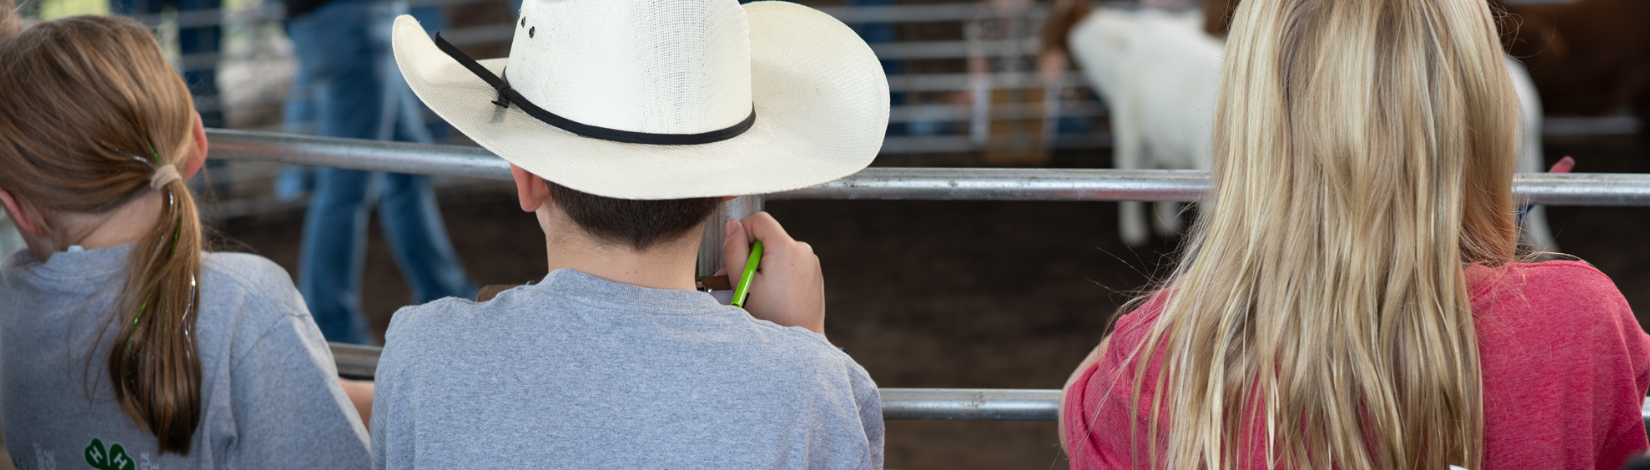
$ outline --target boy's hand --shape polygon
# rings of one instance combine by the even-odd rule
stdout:
[[[821,264],[809,244],[792,239],[772,216],[765,212],[758,212],[742,222],[728,221],[724,228],[724,241],[725,271],[732,285],[738,285],[749,256],[752,243],[759,240],[764,244],[764,254],[754,275],[744,307],[753,317],[769,321],[782,326],[799,326],[824,335],[825,304]]]

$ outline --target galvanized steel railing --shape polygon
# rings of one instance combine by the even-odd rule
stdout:
[[[767,196],[777,199],[1041,200],[1101,201],[1114,200],[1158,200],[1195,201],[1207,188],[1207,175],[1201,172],[1181,171],[907,168],[870,168],[854,175],[821,185]],[[507,163],[481,148],[311,137],[257,132],[209,130],[213,158],[505,180],[510,180]],[[927,420],[999,420],[1054,421],[1058,415],[1059,390],[963,389],[891,389],[882,389],[884,419]],[[1519,174],[1515,181],[1515,192],[1533,203],[1557,205],[1650,206],[1650,174]],[[340,375],[353,378],[373,378],[381,348],[333,343],[332,349]],[[1650,399],[1643,414],[1650,424]]]
[[[848,177],[820,185],[768,196],[777,199],[1039,200],[1100,201],[1117,200],[1156,200],[1195,201],[1207,188],[1207,174],[1194,171],[906,168],[871,168]],[[481,148],[312,137],[257,132],[209,130],[213,158],[505,180],[510,179],[507,163]],[[893,389],[881,389],[885,419],[932,420],[1005,420],[1050,421],[1057,419],[1059,390],[960,389]],[[1557,205],[1650,206],[1650,175],[1626,174],[1520,174],[1515,181],[1515,192],[1533,203]],[[333,343],[332,348],[340,376],[371,379],[375,372],[380,348]],[[1645,418],[1650,424],[1650,406],[1645,407]]]
[[[1204,172],[1172,170],[1053,169],[915,168],[870,168],[842,179],[803,189],[768,195],[769,199],[852,199],[1106,201],[1129,200],[1156,201],[1195,201],[1207,188],[1207,176]],[[509,180],[508,164],[483,148],[315,137],[247,131],[209,130],[212,158],[260,161],[369,170]],[[1529,203],[1551,205],[1611,206],[1650,206],[1650,174],[1547,174],[1517,174],[1514,191]]]
[[[1058,419],[1060,390],[1048,389],[944,389],[922,388],[885,388],[880,390],[884,420],[993,420],[1016,421],[1054,421]],[[348,344],[332,343],[331,347],[341,376],[358,379],[371,379],[374,375],[381,348]],[[1650,429],[1650,398],[1647,398],[1641,413],[1646,424]]]

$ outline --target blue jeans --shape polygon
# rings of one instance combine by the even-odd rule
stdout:
[[[381,226],[417,304],[451,296],[474,298],[477,288],[462,267],[449,241],[428,176],[318,168],[303,231],[297,282],[313,316],[327,340],[364,344],[370,341],[360,306],[361,280],[371,202],[376,190]],[[299,83],[308,87],[308,112],[314,116],[318,133],[327,136],[431,143],[433,138],[422,118],[424,110],[403,81],[390,53],[390,31],[396,7],[390,3],[359,0],[335,0],[312,12],[290,19],[286,27],[299,57]],[[440,28],[439,10],[432,7],[411,10],[426,28]]]
[[[203,123],[206,127],[220,128],[224,126],[222,106],[216,81],[216,66],[203,67],[198,65],[183,71],[183,77],[194,99],[197,110],[201,115]],[[179,13],[221,9],[222,0],[110,0],[110,7],[113,13],[128,16],[160,14],[166,6],[173,6]],[[179,28],[179,52],[185,56],[206,57],[220,51],[221,27],[215,24],[208,26]]]

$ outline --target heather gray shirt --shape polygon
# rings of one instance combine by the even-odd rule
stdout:
[[[57,253],[41,264],[26,249],[13,254],[0,267],[0,414],[6,445],[19,469],[39,470],[96,468],[118,470],[183,469],[358,469],[370,466],[369,441],[360,419],[339,386],[331,354],[286,271],[266,259],[249,254],[205,253],[198,281],[200,302],[194,334],[202,367],[201,416],[187,457],[157,451],[157,438],[136,426],[113,399],[105,361],[118,328],[111,324],[100,339],[124,280],[131,245],[96,250]]]
[[[483,304],[450,298],[401,310],[393,317],[378,370],[372,428],[375,469],[613,468],[634,469],[881,469],[884,433],[878,389],[863,368],[817,333],[755,319],[741,309],[718,304],[708,293],[650,289],[607,281],[574,270],[556,270],[539,284],[514,288]]]

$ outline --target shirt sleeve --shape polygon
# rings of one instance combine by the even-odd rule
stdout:
[[[322,335],[307,312],[281,314],[248,348],[236,348],[240,353],[232,367],[232,396],[238,438],[229,456],[230,468],[253,469],[286,469],[309,468],[365,469],[370,463],[367,432],[353,406],[341,388],[334,361]]]
[[[416,337],[417,327],[409,326],[418,316],[412,308],[403,308],[394,315],[386,332],[385,346],[376,370],[371,433],[372,467],[377,470],[392,468],[417,468],[416,415],[410,411],[416,408],[409,402],[416,391],[408,387],[414,387],[417,380],[410,371],[415,356],[408,353],[410,345],[422,344],[423,340]]]
[[[1598,468],[1618,469],[1630,458],[1644,454],[1650,447],[1643,418],[1643,410],[1646,394],[1650,389],[1650,338],[1641,327],[1626,301],[1610,281],[1601,275],[1608,288],[1600,288],[1600,307],[1608,312],[1595,342],[1595,354],[1601,358],[1600,367],[1595,367],[1594,388],[1602,393],[1603,402],[1612,409],[1598,409],[1598,416],[1616,416],[1606,428],[1609,435],[1601,436],[1602,451],[1599,456]]]
[[[1090,366],[1071,386],[1060,406],[1060,426],[1064,427],[1065,447],[1072,470],[1095,468],[1099,458],[1085,410],[1090,392],[1089,385],[1100,365],[1096,363]]]
[[[371,442],[373,470],[383,470],[389,468],[413,468],[412,463],[416,449],[410,436],[417,434],[412,428],[410,413],[405,412],[403,403],[406,399],[400,386],[402,379],[400,355],[393,348],[398,344],[390,339],[386,345],[385,354],[381,355],[376,380],[373,406]]]
[[[387,457],[386,448],[389,439],[388,435],[399,431],[394,425],[390,424],[391,418],[387,415],[391,412],[386,404],[396,399],[388,381],[382,380],[384,376],[380,375],[375,378],[374,400],[371,417],[371,428],[377,431],[371,433],[371,449],[372,469],[377,470],[385,470],[387,466]]]
[[[885,461],[885,424],[883,418],[880,394],[876,384],[862,368],[855,367],[854,386],[855,399],[869,447],[871,461],[869,469],[882,469]]]
[[[1140,404],[1132,401],[1132,387],[1135,368],[1130,360],[1161,307],[1162,297],[1155,297],[1129,314],[1120,317],[1098,361],[1083,372],[1067,391],[1060,409],[1066,449],[1072,470],[1135,468],[1135,461],[1147,459],[1151,455],[1146,433],[1147,423],[1141,419]],[[1149,404],[1155,394],[1152,382],[1163,354],[1160,350],[1150,368],[1144,372],[1147,379],[1142,383],[1141,400]]]

